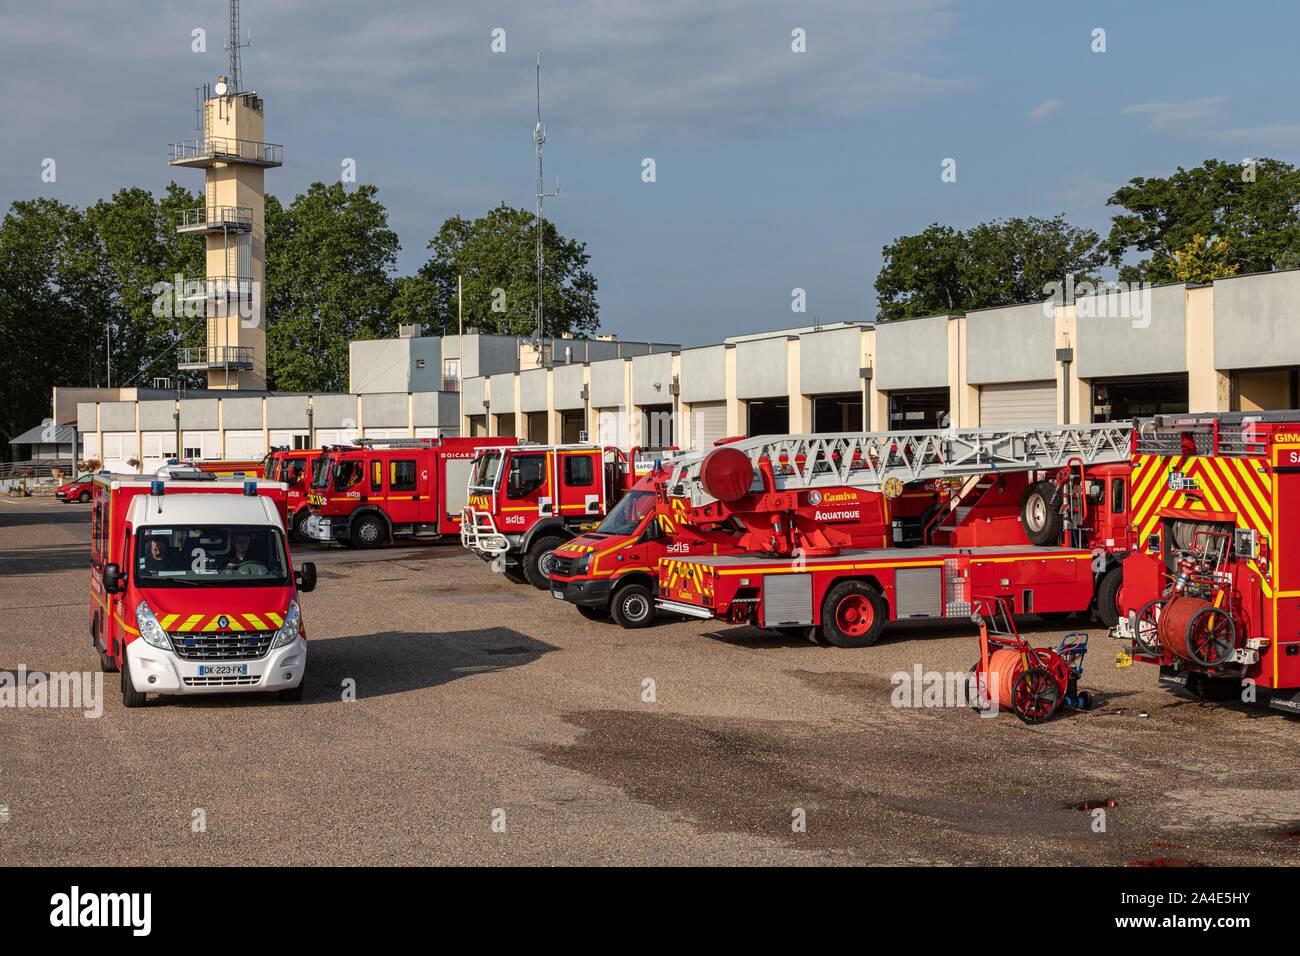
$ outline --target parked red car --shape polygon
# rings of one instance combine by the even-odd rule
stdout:
[[[89,503],[92,495],[93,474],[89,473],[78,476],[73,480],[58,487],[55,493],[56,498],[65,502],[72,502]]]

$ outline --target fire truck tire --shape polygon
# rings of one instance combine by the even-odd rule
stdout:
[[[610,617],[610,612],[608,608],[588,605],[575,605],[579,614],[586,620],[595,621],[607,621]]]
[[[121,691],[123,707],[133,708],[145,706],[146,701],[146,694],[135,689],[130,671],[129,656],[123,652],[123,659],[121,667]]]
[[[822,605],[821,626],[826,640],[833,646],[845,648],[860,648],[875,644],[888,618],[888,611],[885,601],[877,589],[864,582],[852,580],[839,583],[828,591]]]
[[[524,576],[529,584],[540,590],[550,589],[550,574],[554,564],[554,551],[565,543],[565,538],[557,536],[546,536],[532,542],[522,562]]]
[[[628,583],[619,588],[612,598],[610,612],[615,622],[625,629],[636,629],[648,626],[653,622],[655,614],[654,598],[649,588],[644,585],[636,583]]]
[[[302,507],[294,516],[292,520],[291,531],[291,537],[293,541],[300,543],[307,543],[309,539],[306,534],[306,525],[310,515],[308,509]]]
[[[1119,597],[1122,584],[1122,571],[1121,566],[1117,565],[1103,574],[1097,589],[1096,601],[1097,615],[1101,624],[1108,628],[1113,627],[1118,623],[1120,615],[1119,604]]]
[[[362,549],[372,549],[383,545],[388,537],[386,526],[380,518],[374,515],[364,515],[356,520],[350,527],[349,540],[355,543],[356,547]]]
[[[1020,514],[1023,527],[1031,542],[1039,546],[1047,545],[1052,546],[1061,544],[1063,528],[1063,517],[1060,512],[1060,489],[1053,481],[1040,481],[1030,486],[1022,497]]]
[[[77,499],[81,503],[87,503],[91,500],[91,496],[89,491],[82,491]]]
[[[504,564],[501,572],[507,581],[516,584],[527,584],[528,582],[520,568],[509,564]]]

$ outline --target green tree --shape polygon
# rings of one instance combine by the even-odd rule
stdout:
[[[1237,274],[1239,267],[1233,255],[1230,244],[1225,237],[1208,238],[1196,233],[1189,244],[1173,253],[1172,273],[1175,281],[1185,283],[1205,283]]]
[[[435,291],[427,317],[433,334],[455,333],[457,326],[457,276],[463,278],[463,303],[465,323],[493,333],[527,335],[536,329],[536,218],[531,212],[501,204],[476,220],[449,217],[429,243],[432,255],[418,274]],[[595,331],[600,326],[596,279],[587,268],[590,260],[585,243],[563,237],[549,220],[543,230],[544,272],[544,306],[547,335],[569,333],[581,336]]]
[[[964,232],[935,223],[918,234],[901,237],[882,249],[884,263],[875,283],[882,320],[941,313],[954,313],[980,308],[1041,300],[1049,295],[1048,283],[1065,281],[1066,275],[1073,275],[1076,281],[1096,281],[1096,270],[1105,262],[1096,232],[1071,226],[1059,215],[1051,219],[1017,218],[981,223]]]
[[[1239,273],[1270,271],[1294,262],[1300,250],[1300,170],[1287,163],[1263,157],[1246,166],[1212,159],[1190,170],[1180,167],[1170,177],[1136,178],[1116,191],[1107,203],[1125,210],[1115,214],[1105,248],[1111,263],[1120,267],[1120,278],[1125,281],[1179,282],[1175,253],[1189,248],[1197,235],[1222,238],[1226,242],[1229,257]],[[1145,259],[1124,265],[1123,259],[1134,254],[1149,254]]]
[[[394,292],[393,271],[399,244],[397,235],[388,226],[388,216],[374,185],[362,185],[349,192],[341,183],[327,184],[315,182],[287,208],[268,195],[266,205],[266,260],[265,311],[267,318],[269,386],[283,390],[344,391],[348,388],[348,342],[391,335],[396,330],[391,311]]]

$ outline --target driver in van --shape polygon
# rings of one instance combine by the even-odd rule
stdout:
[[[168,537],[164,535],[150,535],[147,540],[143,562],[144,570],[151,572],[167,571],[172,569],[172,554]]]
[[[225,566],[225,571],[238,571],[245,563],[253,560],[251,553],[251,535],[247,532],[236,532],[233,536],[231,554]]]

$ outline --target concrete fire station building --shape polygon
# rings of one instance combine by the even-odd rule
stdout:
[[[624,445],[704,447],[727,435],[1104,421],[1165,412],[1270,409],[1300,407],[1300,270],[1228,278],[1205,286],[1162,285],[1133,302],[1134,292],[1092,296],[1070,304],[1034,303],[881,323],[839,323],[738,336],[700,347],[600,339],[554,339],[542,353],[525,340],[499,335],[417,336],[351,343],[350,392],[341,394],[293,394],[216,390],[181,394],[134,389],[125,394],[55,389],[55,411],[78,428],[82,458],[99,458],[107,467],[125,469],[135,459],[146,472],[172,456],[257,458],[274,445],[309,447],[359,438],[510,435],[539,442],[590,440]]]

